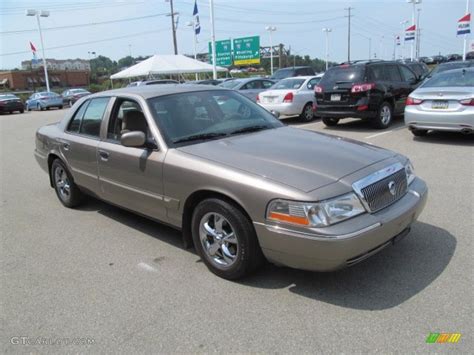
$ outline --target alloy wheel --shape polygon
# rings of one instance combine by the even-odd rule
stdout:
[[[71,186],[69,180],[69,179],[65,170],[63,167],[57,166],[54,172],[55,185],[58,192],[62,200],[66,201],[70,198],[71,194]]]
[[[381,121],[384,125],[388,125],[390,123],[391,117],[391,112],[390,108],[386,105],[384,105],[381,110],[380,115]]]
[[[206,257],[216,266],[222,268],[227,268],[231,266],[236,262],[239,249],[239,243],[234,228],[227,219],[218,213],[211,212],[204,215],[200,221],[199,230],[199,235],[202,247]]]

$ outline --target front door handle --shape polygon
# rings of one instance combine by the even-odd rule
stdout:
[[[66,142],[63,142],[63,146],[64,150],[68,151],[70,148],[70,144]]]
[[[110,154],[106,151],[102,150],[99,150],[99,155],[102,161],[107,161],[109,157]]]

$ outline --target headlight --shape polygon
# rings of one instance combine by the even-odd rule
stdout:
[[[275,200],[270,203],[267,209],[267,219],[272,221],[308,227],[325,227],[356,216],[365,212],[365,210],[357,196],[353,193],[349,193],[332,199],[315,203],[300,202],[283,200]]]
[[[409,185],[414,181],[415,177],[415,173],[414,168],[410,160],[408,160],[405,166],[405,170],[407,178],[407,184]]]

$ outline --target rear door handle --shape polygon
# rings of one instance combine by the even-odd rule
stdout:
[[[99,150],[99,155],[102,161],[107,161],[109,157],[110,154],[106,151],[102,150]]]

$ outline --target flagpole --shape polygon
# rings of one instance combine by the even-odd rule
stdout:
[[[467,49],[467,39],[468,33],[464,34],[463,47],[463,61],[467,60],[466,59]],[[466,0],[466,14],[469,14],[469,0]]]
[[[216,49],[215,36],[214,15],[214,5],[213,0],[209,0],[210,10],[211,31],[211,41],[212,55],[213,75],[213,79],[216,80],[217,78],[216,57]]]
[[[193,19],[193,24],[194,42],[194,59],[197,60],[197,37],[195,27],[195,22]],[[199,79],[198,73],[195,73],[195,80],[198,81]]]

